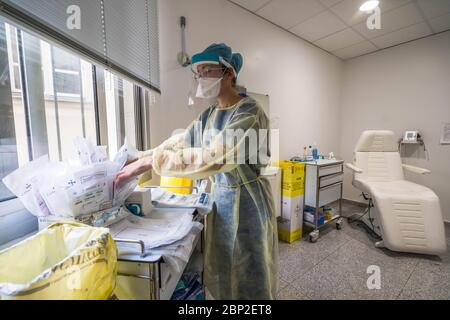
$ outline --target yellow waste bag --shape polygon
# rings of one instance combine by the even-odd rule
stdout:
[[[99,299],[108,299],[112,294],[116,284],[117,266],[117,248],[107,228],[96,228],[74,222],[59,222],[49,226],[33,236],[7,249],[0,252],[0,299],[46,299],[50,300],[61,299],[75,300],[80,299],[94,300]]]

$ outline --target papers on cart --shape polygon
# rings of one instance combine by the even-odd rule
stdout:
[[[193,227],[187,236],[180,240],[172,244],[165,246],[153,249],[152,252],[154,254],[160,254],[164,258],[167,263],[171,265],[175,272],[181,272],[183,265],[188,263],[194,244],[195,240],[197,236],[201,231],[202,227]]]
[[[134,216],[129,216],[128,218],[110,226],[110,232],[114,238],[118,238],[143,241],[145,245],[145,249],[148,254],[162,256],[165,260],[176,272],[180,272],[184,264],[188,262],[197,236],[203,228],[202,224],[192,220],[192,215],[189,213],[179,213],[181,214],[170,215],[157,219],[145,218]],[[121,254],[138,253],[136,246],[132,244],[121,243],[119,249]]]
[[[187,236],[194,227],[202,229],[202,223],[192,221],[192,215],[184,213],[168,218],[158,219],[144,218],[132,216],[115,224],[110,226],[111,233],[114,238],[119,238],[135,240],[140,240],[144,242],[146,250],[149,250],[171,244],[182,239]]]
[[[173,258],[178,258],[185,262],[189,261],[191,251],[197,235],[202,229],[202,227],[198,225],[192,228],[188,234],[182,239],[171,244],[152,249],[151,252],[154,254],[159,254],[165,257],[169,256]]]
[[[200,214],[207,214],[212,211],[213,202],[209,194],[204,192],[197,194],[176,194],[165,190],[161,188],[157,188],[152,191],[152,203],[154,207],[165,208],[196,208]]]

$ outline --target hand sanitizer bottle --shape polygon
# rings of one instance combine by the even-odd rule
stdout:
[[[314,160],[318,160],[319,159],[318,152],[317,143],[314,143],[314,146],[312,150],[312,155]]]

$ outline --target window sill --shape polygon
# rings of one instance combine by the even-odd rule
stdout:
[[[0,248],[4,248],[6,246],[12,245],[12,242],[16,241],[16,242],[38,230],[38,222],[37,218],[29,213],[22,205],[18,199],[11,200],[0,203]]]
[[[36,234],[38,232],[37,230],[35,231],[30,233],[26,235],[19,238],[13,240],[5,244],[1,245],[0,246],[0,251],[7,249],[20,242]]]

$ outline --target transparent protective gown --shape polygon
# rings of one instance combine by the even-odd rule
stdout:
[[[233,106],[219,109],[215,104],[203,112],[188,128],[185,133],[172,137],[156,148],[143,155],[153,154],[153,168],[161,176],[189,177],[195,179],[210,178],[212,182],[212,193],[215,203],[213,213],[207,216],[206,233],[205,282],[207,288],[215,299],[276,299],[278,272],[278,242],[273,200],[269,183],[266,179],[260,176],[260,169],[267,164],[269,153],[268,146],[268,119],[259,105],[251,97],[246,97]]]

